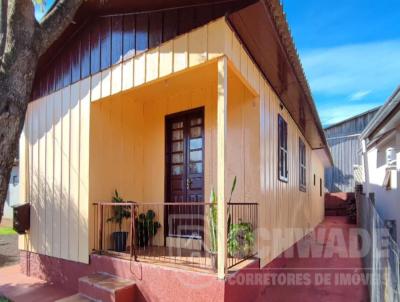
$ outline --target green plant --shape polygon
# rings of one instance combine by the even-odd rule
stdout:
[[[117,223],[119,227],[119,231],[121,232],[122,228],[122,224],[124,219],[127,219],[131,217],[131,213],[129,207],[130,206],[113,206],[112,211],[113,209],[113,216],[107,219],[107,222],[112,222]],[[115,193],[112,199],[112,202],[117,204],[120,203],[124,203],[124,201],[119,195],[117,190],[115,190]]]
[[[212,253],[216,253],[217,251],[217,217],[218,213],[217,208],[217,200],[215,192],[213,188],[211,189],[210,200],[210,209],[208,217],[210,232],[210,252]],[[227,233],[229,234],[230,229],[231,225],[231,218],[230,207],[228,204],[227,208]],[[228,203],[231,203],[232,197],[233,194],[236,186],[237,180],[236,176],[235,175],[231,189],[230,197]]]
[[[230,255],[234,257],[238,257],[242,258],[251,255],[254,246],[255,238],[252,224],[243,222],[238,222],[240,223],[232,224],[228,236],[228,251]]]
[[[0,302],[13,302],[7,298],[3,296],[0,296]]]
[[[214,189],[211,189],[210,202],[210,209],[208,217],[209,222],[210,234],[210,252],[212,253],[216,253],[217,251],[217,202],[216,195]]]
[[[156,214],[153,210],[149,210],[145,213],[142,213],[138,215],[138,216],[135,220],[136,234],[136,238],[139,246],[144,247],[142,246],[147,246],[150,239],[154,237],[157,233],[158,229],[162,226],[161,225],[158,221],[155,221]]]

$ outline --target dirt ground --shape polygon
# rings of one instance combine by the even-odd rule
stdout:
[[[18,235],[1,235],[0,238],[0,267],[2,267],[11,265],[15,264],[19,262],[18,241]]]

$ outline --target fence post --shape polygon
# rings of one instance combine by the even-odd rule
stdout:
[[[99,215],[98,219],[99,223],[98,229],[99,235],[99,251],[102,252],[103,250],[103,239],[102,241],[103,233],[103,206],[100,202],[99,205],[99,210],[98,215]]]

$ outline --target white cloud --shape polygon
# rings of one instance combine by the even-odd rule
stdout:
[[[347,103],[339,100],[336,101],[334,106],[328,104],[319,108],[319,114],[324,126],[327,126],[341,121],[356,115],[360,114],[369,110],[372,108],[378,107],[381,103],[378,102],[374,103]]]
[[[364,91],[358,91],[349,96],[349,99],[352,101],[356,101],[361,100],[371,93],[371,90],[366,90]]]
[[[348,96],[354,94],[354,92],[364,92],[368,91],[381,92],[393,91],[400,82],[400,40],[392,40],[388,41],[380,41],[371,43],[357,44],[352,44],[330,48],[317,49],[301,52],[302,62],[312,89],[313,93],[321,94],[329,96]]]

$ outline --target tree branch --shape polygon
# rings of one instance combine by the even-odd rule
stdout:
[[[39,40],[37,45],[39,46],[39,55],[43,54],[55,41],[62,33],[73,20],[76,12],[80,6],[83,2],[83,0],[58,0],[58,2],[54,5],[52,9],[44,18],[41,22],[40,25],[41,30]]]
[[[6,42],[7,24],[7,14],[8,0],[0,0],[0,57],[3,55]]]

